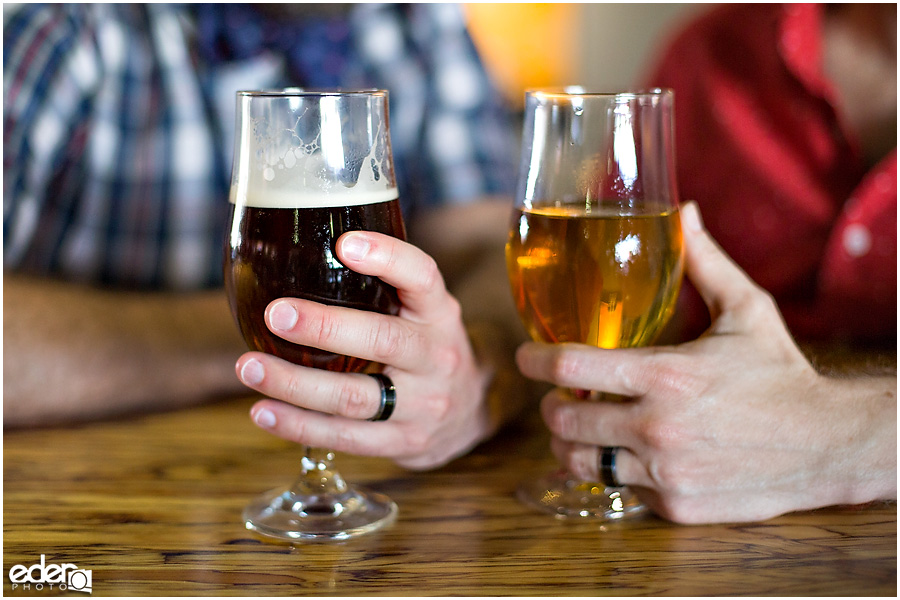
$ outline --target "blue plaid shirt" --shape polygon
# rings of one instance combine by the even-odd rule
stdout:
[[[509,117],[477,57],[458,6],[442,4],[400,5],[359,4],[346,15],[269,19],[251,5],[66,4],[60,5],[21,5],[4,26],[4,267],[92,283],[138,288],[195,289],[220,285],[234,122],[234,91],[291,86],[389,89],[392,138],[401,197],[408,217],[419,207],[440,202],[463,202],[488,194],[511,193],[515,174],[514,138]]]

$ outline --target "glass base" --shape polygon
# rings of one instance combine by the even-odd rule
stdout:
[[[540,511],[563,519],[574,518],[605,520],[621,520],[637,517],[647,513],[647,509],[627,487],[617,488],[609,488],[600,483],[573,480],[566,470],[559,470],[538,479],[521,483],[517,490],[517,496],[520,501]]]
[[[248,505],[243,512],[243,519],[247,528],[263,535],[289,541],[340,541],[374,531],[394,521],[398,511],[397,505],[387,496],[358,488],[348,488],[339,493],[310,495],[300,494],[293,490],[275,489],[261,495]]]

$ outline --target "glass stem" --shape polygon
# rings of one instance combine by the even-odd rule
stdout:
[[[341,475],[333,466],[334,455],[332,451],[305,446],[301,463],[302,469],[291,490],[294,493],[313,496],[317,496],[341,494],[347,491],[348,487]]]

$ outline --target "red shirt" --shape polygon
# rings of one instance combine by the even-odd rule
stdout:
[[[689,26],[674,41],[649,83],[675,90],[676,147],[681,198],[698,200],[706,226],[719,243],[754,280],[774,295],[793,334],[800,339],[897,343],[897,168],[896,149],[873,168],[866,168],[856,135],[842,119],[839,99],[823,68],[822,7],[815,5],[751,5],[723,5]],[[689,289],[682,300],[690,334],[698,334],[708,322],[708,316],[695,291]]]

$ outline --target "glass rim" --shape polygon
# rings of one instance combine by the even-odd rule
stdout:
[[[674,91],[670,88],[652,88],[611,92],[588,91],[583,86],[574,85],[570,86],[539,88],[530,88],[525,90],[525,95],[536,98],[556,99],[577,98],[623,99],[632,99],[666,97],[674,96]]]
[[[359,96],[382,97],[387,97],[389,93],[388,90],[375,88],[355,89],[327,88],[310,88],[291,87],[287,88],[280,88],[252,90],[240,90],[235,93],[239,97],[327,97],[331,96],[338,97]]]

